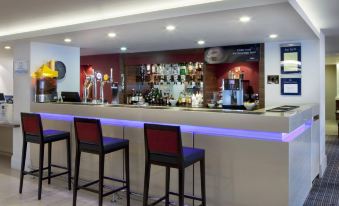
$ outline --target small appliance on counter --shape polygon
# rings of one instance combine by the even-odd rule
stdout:
[[[242,79],[224,79],[223,82],[223,87],[224,85],[223,92],[223,96],[222,94],[223,99],[223,103],[222,108],[225,109],[237,109],[242,110],[246,109],[244,106],[244,94],[243,83]]]
[[[58,72],[54,70],[55,66],[55,61],[51,61],[47,64],[45,64],[40,67],[37,71],[32,74],[32,76],[35,80],[35,101],[38,102],[52,102],[57,101],[57,82]]]
[[[81,102],[80,96],[78,92],[68,92],[65,91],[61,92],[62,101],[65,102]]]

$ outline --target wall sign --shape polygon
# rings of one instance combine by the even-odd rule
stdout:
[[[279,84],[279,75],[268,75],[267,78],[267,84]]]
[[[29,61],[27,60],[16,60],[13,62],[14,72],[19,74],[20,73],[27,73],[29,68]]]
[[[301,78],[281,78],[281,95],[301,95]]]
[[[231,63],[240,62],[254,62],[259,61],[260,57],[260,44],[250,44],[248,45],[228,46],[220,47],[206,48],[205,51],[205,62],[209,64]]]
[[[301,45],[299,44],[289,44],[285,45],[281,45],[280,52],[281,50],[281,72],[282,74],[286,74],[301,73],[302,66],[301,59]]]

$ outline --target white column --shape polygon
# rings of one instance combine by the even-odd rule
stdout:
[[[28,64],[28,73],[17,73],[13,72],[13,81],[14,79],[13,90],[14,99],[13,118],[15,122],[20,122],[20,112],[30,112],[30,106],[32,99],[32,86],[30,74],[31,70],[29,63]],[[13,131],[13,153],[11,161],[11,167],[15,169],[20,169],[21,162],[22,146],[23,139],[22,136],[21,128],[14,128]],[[14,46],[13,56],[14,54],[14,61],[30,61],[30,43],[19,43]],[[30,166],[30,149],[29,144],[27,150],[26,168]]]

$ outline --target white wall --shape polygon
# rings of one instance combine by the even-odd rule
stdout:
[[[319,73],[319,54],[319,41],[313,40],[308,41],[301,41],[302,51],[302,96],[284,96],[280,94],[280,85],[267,84],[266,77],[267,79],[267,75],[280,75],[280,45],[287,42],[273,42],[265,43],[265,106],[277,106],[285,104],[295,104],[316,103],[320,104],[320,82],[318,73]],[[291,42],[294,43],[299,43],[297,42]]]
[[[12,51],[8,51],[6,50],[4,51],[0,51],[0,93],[4,93],[6,95],[13,95],[13,56]]]
[[[303,104],[314,103],[319,104],[320,130],[320,156],[321,166],[320,170],[322,175],[326,167],[327,163],[325,151],[325,42],[323,34],[321,34],[318,40],[310,40],[290,42],[269,42],[265,43],[265,106],[277,106],[287,104]],[[267,84],[266,79],[268,75],[280,75],[280,45],[288,43],[301,43],[302,55],[302,96],[282,96],[280,92],[280,85]]]
[[[66,68],[66,75],[64,79],[58,81],[58,88],[57,88],[59,95],[61,91],[74,91],[79,92],[80,88],[80,48],[64,46],[43,43],[33,42],[31,44],[31,67],[33,71],[37,70],[41,65],[53,59],[56,61],[61,61],[65,64]]]
[[[326,120],[335,120],[336,118],[336,113],[335,115],[336,109],[336,104],[335,99],[337,95],[337,89],[336,91],[337,83],[336,85],[337,80],[336,69],[336,65],[326,65],[326,69],[325,73],[326,77],[326,90],[326,109],[325,107],[326,113]]]
[[[25,43],[19,43],[14,46],[13,54],[14,60],[29,61],[30,63],[27,73],[20,74],[14,73],[14,108],[13,114],[15,122],[20,122],[20,112],[30,112],[30,104],[33,100],[34,94],[34,90],[32,82],[31,74],[37,70],[42,64],[46,63],[52,59],[61,61],[67,66],[67,71],[65,79],[58,82],[58,91],[68,90],[69,91],[79,91],[80,72],[79,74],[80,66],[80,48],[71,47],[33,42],[27,42]],[[15,128],[13,131],[13,153],[11,163],[12,168],[19,169],[21,160],[22,136],[21,128]],[[30,166],[30,148],[28,145],[27,152],[26,168]]]

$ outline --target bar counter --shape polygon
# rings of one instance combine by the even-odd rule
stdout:
[[[103,135],[127,139],[130,143],[131,191],[142,194],[144,173],[144,149],[143,126],[145,122],[180,125],[182,130],[183,145],[206,149],[206,177],[207,205],[211,206],[230,205],[254,206],[289,205],[302,205],[312,185],[312,181],[319,173],[319,122],[318,118],[319,114],[318,105],[299,105],[299,108],[286,112],[268,112],[264,109],[252,111],[235,111],[201,108],[149,107],[126,105],[97,105],[74,103],[31,103],[31,111],[41,113],[45,128],[69,130],[73,133],[72,121],[74,116],[100,118],[103,125]],[[165,171],[162,167],[152,167],[150,193],[154,197],[160,197],[164,194]],[[189,194],[200,195],[199,164],[186,171],[185,191]],[[122,152],[108,156],[107,161],[106,175],[116,177],[123,177],[123,157]],[[84,155],[83,158],[87,160],[81,165],[80,176],[84,179],[90,179],[97,178],[98,160],[92,155]],[[53,149],[54,157],[53,161],[59,164],[66,164],[65,146],[57,144]],[[31,146],[32,167],[37,166],[38,160],[38,148]],[[177,173],[172,170],[171,175],[171,190],[177,191]],[[193,205],[192,200],[186,200],[187,205]],[[170,198],[175,201],[175,197]],[[199,205],[196,200],[195,205]]]

